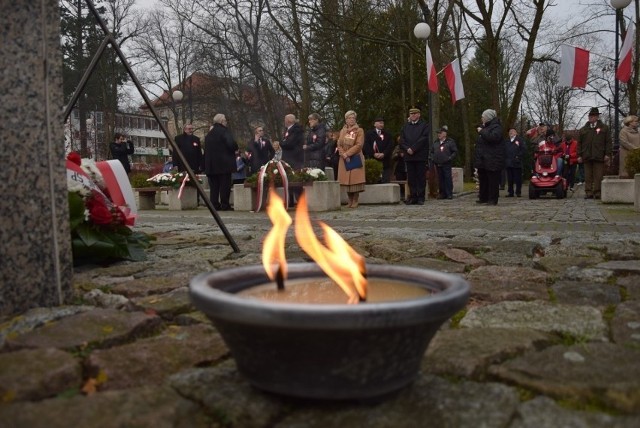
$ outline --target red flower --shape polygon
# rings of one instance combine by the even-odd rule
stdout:
[[[90,219],[93,223],[103,225],[111,224],[113,219],[112,214],[105,202],[101,197],[95,195],[87,199],[86,204],[87,208],[89,212]]]
[[[68,160],[78,165],[79,166],[81,166],[81,156],[76,152],[70,152],[67,156],[67,160]]]

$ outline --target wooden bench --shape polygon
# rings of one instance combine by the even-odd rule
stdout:
[[[156,193],[159,191],[167,191],[171,189],[170,187],[145,187],[141,188],[133,188],[134,191],[138,192],[139,210],[154,210],[156,206]]]

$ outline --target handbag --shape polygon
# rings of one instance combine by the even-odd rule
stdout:
[[[363,166],[362,160],[360,155],[359,153],[354,155],[349,158],[349,161],[345,161],[345,169],[348,171],[358,168],[362,168]]]

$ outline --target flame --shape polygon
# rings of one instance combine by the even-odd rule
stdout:
[[[268,276],[271,280],[275,280],[279,269],[282,278],[287,278],[287,264],[285,256],[285,249],[284,245],[287,231],[292,222],[291,218],[288,214],[284,206],[284,202],[271,186],[269,193],[269,203],[266,211],[274,226],[266,236],[263,245],[262,259],[263,265]]]
[[[323,245],[316,237],[309,219],[306,197],[304,192],[299,199],[295,220],[295,236],[300,246],[323,270],[329,277],[341,287],[348,297],[348,303],[357,303],[361,300],[366,299],[366,284],[364,258],[355,252],[335,231],[325,224],[321,223],[327,247]]]

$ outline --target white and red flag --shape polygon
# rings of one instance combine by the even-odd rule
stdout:
[[[589,51],[577,47],[566,45],[561,45],[561,61],[559,81],[559,86],[585,88],[587,80],[589,63]]]
[[[459,59],[455,59],[444,68],[445,77],[451,94],[451,99],[453,104],[459,100],[465,98],[462,80],[462,72],[460,64]]]
[[[627,30],[619,56],[620,60],[618,68],[616,71],[616,78],[620,81],[624,83],[628,82],[632,73],[632,50],[634,39],[634,24],[630,23]]]
[[[426,58],[427,74],[428,90],[437,94],[438,90],[437,74],[435,66],[433,62],[431,52],[429,47],[427,43],[426,50]]]

